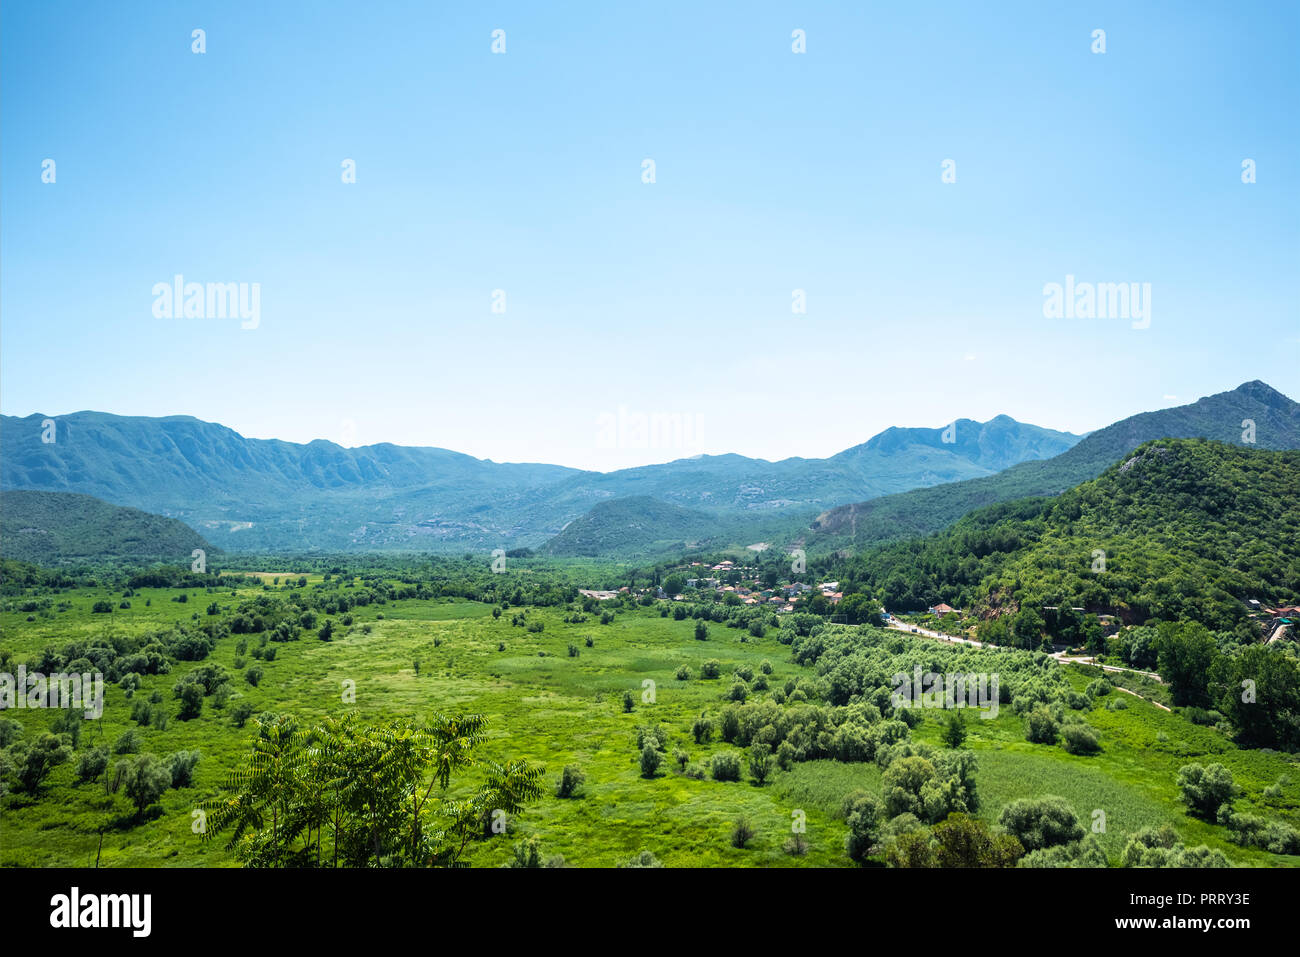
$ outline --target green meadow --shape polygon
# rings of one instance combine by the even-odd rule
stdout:
[[[256,688],[241,678],[234,635],[221,639],[206,662],[177,662],[168,674],[145,677],[136,697],[159,691],[172,714],[165,730],[135,724],[125,690],[107,685],[103,718],[83,724],[81,744],[111,745],[129,728],[138,731],[142,751],[162,756],[186,748],[201,752],[192,787],[167,790],[159,804],[138,821],[97,782],[78,784],[71,762],[54,768],[38,797],[11,792],[0,809],[0,865],[131,866],[235,866],[220,837],[206,842],[193,832],[194,808],[219,794],[228,774],[247,754],[253,727],[235,728],[230,711],[241,699],[260,711],[289,712],[305,722],[355,709],[368,719],[462,711],[484,713],[490,721],[481,756],[495,760],[524,759],[546,766],[546,793],[511,822],[511,833],[474,844],[467,858],[475,867],[505,864],[520,837],[536,836],[546,854],[562,854],[570,866],[613,866],[647,849],[667,866],[849,866],[840,803],[853,790],[879,791],[881,775],[875,764],[814,760],[774,773],[765,785],[691,778],[679,772],[672,753],[683,748],[693,764],[734,746],[717,740],[697,746],[690,725],[701,712],[721,710],[733,667],[772,663],[771,687],[813,674],[795,663],[773,628],[761,638],[713,623],[704,642],[693,638],[695,621],[661,617],[656,607],[622,610],[606,625],[598,613],[568,625],[563,608],[527,608],[527,621],[544,625],[538,634],[510,624],[516,607],[494,620],[491,605],[460,599],[403,600],[353,609],[353,623],[326,642],[312,635],[275,645],[275,660],[258,662],[264,674]],[[968,747],[978,756],[979,815],[992,822],[1010,800],[1054,794],[1068,799],[1086,828],[1105,816],[1098,838],[1114,861],[1131,833],[1146,825],[1170,823],[1187,844],[1208,844],[1236,863],[1258,866],[1292,865],[1296,859],[1238,847],[1223,829],[1187,816],[1174,783],[1180,766],[1191,761],[1223,763],[1242,789],[1237,808],[1300,826],[1300,769],[1290,755],[1238,749],[1222,733],[1114,691],[1084,715],[1102,733],[1102,752],[1088,757],[1025,741],[1021,719],[1006,705],[991,721],[965,711]],[[0,643],[17,663],[74,638],[158,630],[263,593],[251,588],[190,591],[183,605],[172,589],[138,588],[127,610],[105,589],[79,588],[55,596],[66,608],[33,617],[18,611],[0,612]],[[226,667],[238,692],[220,709],[208,698],[199,717],[180,721],[171,688],[187,671],[212,663]],[[653,779],[642,778],[635,738],[640,725],[664,725],[669,733],[666,760]],[[572,763],[586,773],[583,795],[565,800],[554,796],[560,771]],[[51,727],[56,713],[18,708],[7,713],[31,736]],[[942,747],[940,715],[925,712],[912,737]],[[784,849],[797,819],[806,823],[807,854],[794,856]],[[731,846],[731,830],[743,816],[758,834],[744,850]],[[721,680],[702,680],[699,667],[710,658],[721,662]],[[1094,675],[1070,665],[1070,682],[1081,691]],[[453,790],[472,787],[472,770],[454,780]],[[112,613],[91,613],[100,598],[114,602]],[[682,663],[691,670],[688,681],[674,677]],[[633,711],[623,710],[626,692],[633,693]],[[1125,706],[1114,711],[1105,704],[1121,697]]]

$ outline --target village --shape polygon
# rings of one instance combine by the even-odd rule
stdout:
[[[625,586],[615,591],[579,589],[580,596],[606,601],[625,593],[637,597],[645,595],[673,601],[689,601],[707,593],[720,597],[726,603],[753,607],[762,606],[779,613],[790,613],[798,610],[799,602],[806,602],[816,594],[831,606],[838,604],[843,597],[838,580],[813,585],[801,582],[764,586],[759,569],[727,560],[713,564],[697,561],[683,567],[683,571],[668,576],[663,584],[674,586],[681,582],[682,588],[649,587],[631,590]],[[684,577],[688,572],[695,577]]]

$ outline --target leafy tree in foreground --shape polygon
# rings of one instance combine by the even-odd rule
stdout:
[[[425,724],[400,719],[376,725],[362,725],[353,711],[338,719],[327,718],[319,725],[303,729],[290,717],[265,714],[255,719],[256,735],[246,764],[231,775],[226,796],[207,805],[209,825],[204,837],[230,830],[228,845],[248,866],[459,866],[470,842],[498,831],[498,824],[541,796],[542,769],[523,762],[481,763],[474,757],[487,720],[481,715],[435,715]],[[484,779],[470,796],[453,800],[448,793],[454,775],[474,767],[484,767]]]

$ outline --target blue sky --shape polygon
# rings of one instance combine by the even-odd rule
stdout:
[[[523,4],[88,4],[9,1],[0,17],[0,410],[15,415],[94,409],[132,415],[192,414],[253,436],[442,446],[501,461],[546,461],[601,470],[725,450],[767,458],[831,455],[891,425],[931,426],[1000,414],[1074,432],[1260,379],[1299,398],[1300,171],[1296,4],[1112,3],[749,4],[564,4],[562,13]],[[180,273],[189,281],[260,283],[260,322],[154,317],[152,287]],[[1151,283],[1151,323],[1043,317],[1044,283],[1076,281]],[[689,420],[688,440],[650,449],[600,431],[601,417],[621,411]],[[806,290],[807,313],[791,313],[792,290]],[[791,53],[792,30],[806,31],[807,53]],[[191,52],[193,29],[206,30],[206,54]],[[1106,30],[1106,53],[1091,53],[1093,29]],[[1240,182],[1245,158],[1256,161],[1257,183]],[[492,54],[492,30],[506,31],[506,53]],[[356,183],[340,182],[343,160],[356,161]],[[56,183],[40,180],[45,158],[56,160]],[[505,315],[491,312],[494,289],[505,290]],[[940,181],[945,159],[956,162],[956,183]],[[641,182],[645,158],[654,159],[656,182]]]

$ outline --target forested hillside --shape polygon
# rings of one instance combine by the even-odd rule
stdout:
[[[842,575],[851,585],[873,593],[891,610],[923,608],[940,600],[987,615],[1046,605],[1074,606],[1139,622],[1152,618],[1200,622],[1212,628],[1231,628],[1246,616],[1245,600],[1294,601],[1300,593],[1300,452],[1258,450],[1202,440],[1158,440],[1144,445],[1094,479],[1051,499],[1029,499],[980,509],[930,538],[878,547],[842,565]]]
[[[134,509],[111,505],[90,496],[68,493],[24,491],[0,492],[0,556],[48,566],[71,561],[96,561],[115,558],[156,558],[189,565],[193,548],[215,551],[199,534],[179,520]]]

